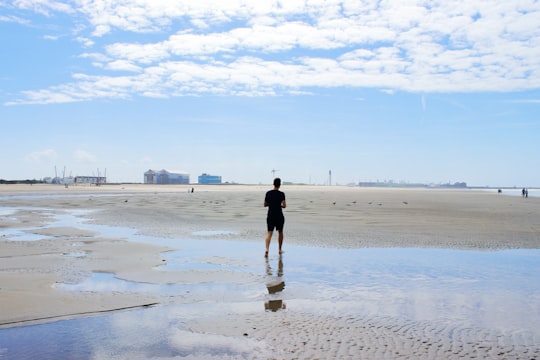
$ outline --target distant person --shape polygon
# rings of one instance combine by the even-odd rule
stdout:
[[[525,189],[525,198],[528,198],[528,189]]]
[[[526,191],[526,190],[524,187],[522,190],[522,197],[525,197]]]
[[[281,178],[275,178],[273,184],[274,188],[266,193],[264,203],[264,207],[268,207],[267,220],[267,225],[266,246],[265,257],[268,257],[270,242],[275,228],[278,232],[278,238],[279,254],[283,253],[282,249],[283,239],[283,229],[285,220],[282,209],[286,208],[286,203],[285,194],[281,191],[279,189],[281,185]]]

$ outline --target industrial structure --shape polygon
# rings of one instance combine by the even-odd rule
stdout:
[[[198,177],[198,183],[201,184],[221,184],[222,182],[222,177],[220,176],[215,175],[211,175],[204,173]]]
[[[106,177],[104,176],[76,176],[73,181],[74,184],[93,184],[97,185],[102,184],[106,184]]]
[[[181,172],[174,171],[168,171],[164,169],[157,171],[150,169],[144,173],[144,184],[190,184],[189,178],[189,174]]]

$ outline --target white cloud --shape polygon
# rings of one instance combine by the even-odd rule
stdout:
[[[525,103],[536,104],[540,104],[540,99],[520,99],[522,100],[517,100],[511,101],[509,102],[516,103]]]
[[[96,25],[95,29],[92,33],[92,36],[99,37],[104,35],[111,31],[111,27],[107,25],[98,25],[100,24]]]
[[[27,155],[25,158],[28,161],[33,161],[37,162],[48,161],[53,160],[57,158],[57,153],[55,150],[51,149],[46,149],[39,151],[33,152]]]
[[[141,68],[128,61],[122,60],[117,60],[111,62],[107,64],[107,70],[123,71],[136,72],[140,72]]]
[[[12,5],[22,9],[31,10],[44,15],[49,16],[55,12],[68,13],[73,13],[75,10],[68,4],[64,2],[49,0],[15,0]]]
[[[82,37],[80,36],[76,38],[76,42],[77,41],[83,45],[85,47],[91,47],[93,46],[95,42],[89,38],[85,37]]]
[[[45,35],[42,37],[46,40],[56,41],[57,40],[61,37],[57,35]]]
[[[150,164],[153,163],[153,159],[149,156],[145,156],[140,159],[140,163],[146,164]]]
[[[360,2],[351,0],[264,2],[247,0],[215,1],[118,0],[114,1],[90,0],[73,7],[92,29],[87,36],[78,35],[77,39],[86,46],[95,46],[91,37],[100,37],[100,49],[84,56],[92,57],[95,71],[75,74],[72,83],[56,85],[46,89],[23,92],[23,98],[7,103],[50,103],[88,100],[102,97],[125,98],[133,96],[165,97],[206,94],[263,95],[304,92],[319,87],[370,87],[391,91],[436,92],[511,91],[537,89],[540,79],[540,2],[496,2],[487,6],[481,2],[461,0],[425,3],[421,1],[380,3]],[[18,7],[36,11],[69,12],[54,1],[31,2],[19,0]],[[141,33],[155,32],[154,41],[114,41],[122,32]],[[109,70],[134,72],[128,76],[116,76]]]
[[[87,163],[95,163],[96,161],[96,157],[92,154],[84,150],[79,149],[75,151],[73,155],[74,159],[78,162]]]
[[[17,23],[23,25],[30,25],[30,21],[27,20],[17,16],[8,16],[0,15],[0,22],[11,23]]]
[[[150,64],[168,58],[170,54],[168,48],[163,43],[151,44],[140,44],[118,43],[107,45],[106,49],[108,57],[115,58],[124,59],[144,64]]]

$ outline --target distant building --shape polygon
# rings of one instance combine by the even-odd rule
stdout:
[[[155,184],[157,183],[156,176],[156,172],[153,170],[150,169],[144,173],[144,183],[147,184]]]
[[[65,178],[57,177],[53,177],[55,178],[48,177],[43,180],[47,183],[54,184],[73,184],[76,182],[76,178],[75,178],[71,176],[69,177],[63,177]]]
[[[144,173],[144,183],[147,184],[189,184],[189,174],[181,172],[174,172],[168,171],[164,169],[159,171],[155,171],[150,169]]]
[[[74,185],[75,184],[95,184],[97,185],[106,183],[106,177],[102,176],[76,176],[73,180]],[[63,184],[64,183],[69,183],[64,180]]]
[[[204,173],[198,177],[198,183],[201,184],[220,184],[222,183],[222,179],[221,176],[211,175]]]

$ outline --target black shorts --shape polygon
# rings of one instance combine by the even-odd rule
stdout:
[[[267,217],[267,230],[272,232],[275,228],[277,231],[283,231],[284,224],[285,220],[284,217]]]

